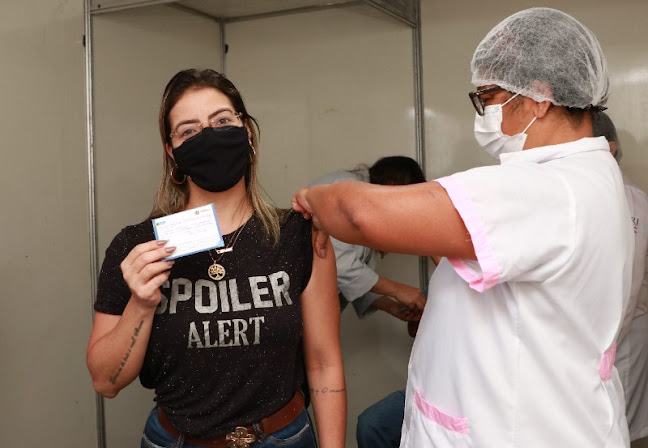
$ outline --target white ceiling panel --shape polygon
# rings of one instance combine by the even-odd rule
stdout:
[[[350,3],[350,0],[247,0],[243,1],[239,0],[185,0],[177,2],[178,4],[207,14],[214,17],[225,18],[235,18],[275,13],[286,11],[336,5]],[[358,3],[357,0],[353,3]]]
[[[172,4],[187,8],[220,19],[231,20],[291,12],[305,11],[310,9],[332,7],[347,4],[365,3],[382,10],[412,25],[416,23],[418,8],[418,0],[91,0],[91,13],[96,14],[134,8],[165,4]]]

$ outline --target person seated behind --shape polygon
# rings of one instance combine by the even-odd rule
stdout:
[[[384,253],[368,247],[346,243],[331,237],[337,264],[337,279],[341,308],[344,309],[348,303],[352,304],[359,318],[365,318],[377,309],[384,311],[402,320],[419,320],[425,299],[420,289],[400,283],[379,275],[375,271],[378,253],[384,257]],[[419,164],[408,156],[390,156],[381,158],[371,166],[361,165],[350,171],[339,171],[327,174],[313,181],[310,185],[328,184],[344,181],[359,181],[382,185],[405,185],[426,182],[425,178]]]
[[[405,398],[405,389],[401,389],[389,394],[363,411],[358,417],[356,429],[356,439],[358,448],[398,448],[400,444],[401,434],[401,430],[404,418]],[[407,325],[408,333],[414,339],[418,328],[419,321],[409,321]],[[438,264],[437,259],[434,264]]]
[[[405,396],[405,389],[401,389],[389,394],[363,411],[358,417],[356,428],[356,440],[359,448],[398,448],[400,444],[401,434],[401,430],[404,418]],[[419,325],[419,321],[408,321],[407,326],[408,333],[410,337],[415,338]],[[442,257],[434,256],[430,258],[437,267]],[[428,292],[424,289],[424,296]]]
[[[645,193],[635,186],[624,176],[624,188],[630,211],[635,238],[635,251],[632,270],[632,279],[629,303],[618,339],[617,354],[615,363],[622,381],[626,400],[626,415],[629,427],[630,440],[634,441],[648,436],[648,276],[646,258],[648,251],[648,198]],[[619,163],[622,156],[621,145],[614,125],[610,117],[603,112],[594,113],[592,124],[594,136],[604,136],[610,144],[610,152]]]

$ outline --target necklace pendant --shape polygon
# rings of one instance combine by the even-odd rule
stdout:
[[[218,249],[217,248],[216,253],[220,255],[221,254],[234,251],[233,250],[233,247],[226,247],[228,248]]]
[[[217,263],[214,260],[214,263],[210,266],[208,270],[208,274],[210,278],[216,281],[222,280],[225,276],[225,268],[221,265]]]

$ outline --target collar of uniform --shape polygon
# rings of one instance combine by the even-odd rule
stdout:
[[[583,138],[576,141],[560,144],[534,148],[516,152],[502,154],[500,157],[501,164],[518,163],[542,163],[557,159],[568,157],[575,154],[586,152],[603,150],[609,152],[610,150],[608,141],[603,137],[597,137],[593,138]]]

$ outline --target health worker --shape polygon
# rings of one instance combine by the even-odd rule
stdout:
[[[573,17],[552,8],[531,8],[512,15],[494,27],[478,45],[471,61],[473,91],[469,95],[476,112],[474,127],[476,141],[501,164],[472,169],[422,184],[403,186],[384,186],[353,182],[301,189],[294,197],[292,205],[337,239],[390,252],[445,256],[431,278],[427,302],[410,359],[401,448],[450,447],[544,448],[549,447],[621,447],[629,445],[622,387],[614,363],[617,337],[628,299],[633,252],[633,233],[621,175],[604,137],[592,138],[592,110],[601,109],[608,97],[609,84],[606,61],[595,35]]]

